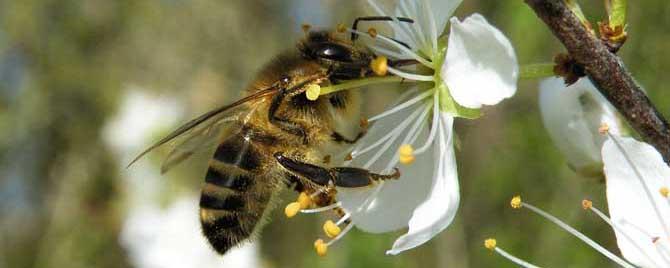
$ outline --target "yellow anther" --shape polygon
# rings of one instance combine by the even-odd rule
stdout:
[[[388,70],[388,60],[387,58],[383,56],[379,56],[371,61],[370,63],[370,67],[375,74],[379,76],[385,76]]]
[[[298,204],[299,202],[300,209],[304,209],[309,208],[312,203],[312,199],[311,198],[307,193],[303,192],[301,192],[297,200]]]
[[[519,196],[515,196],[511,199],[510,203],[511,207],[515,209],[521,208],[522,204],[521,197]]]
[[[411,145],[407,144],[403,144],[405,145],[400,146],[398,150],[399,156],[399,162],[403,164],[410,164],[415,160],[414,151],[414,150]]]
[[[343,23],[339,23],[336,28],[336,31],[340,33],[342,33],[346,32],[347,28]]]
[[[325,222],[323,226],[323,229],[325,233],[329,238],[333,238],[340,234],[341,230],[333,221],[329,220]]]
[[[309,24],[302,24],[301,29],[302,27],[303,32],[307,33],[311,28],[311,25]]]
[[[317,84],[309,84],[306,86],[306,90],[305,93],[308,100],[315,101],[319,96],[321,91],[321,87]]]
[[[376,38],[377,34],[378,34],[376,29],[371,27],[372,28],[369,28],[367,32],[368,32],[368,33],[372,38]]]
[[[602,123],[599,128],[598,131],[601,135],[604,135],[608,133],[609,129],[609,125],[606,123]]]
[[[293,217],[300,211],[301,207],[300,203],[298,202],[292,202],[285,207],[285,211],[284,211],[287,218],[291,218]]]
[[[487,249],[492,250],[496,248],[497,241],[495,239],[491,238],[484,240],[484,245]]]
[[[322,239],[319,239],[314,242],[314,247],[317,254],[322,257],[326,255],[328,246],[327,245]]]
[[[582,208],[586,210],[591,208],[593,204],[592,205],[592,201],[585,199],[582,202]]]
[[[670,191],[667,187],[663,186],[665,187],[661,187],[659,191],[662,196],[666,198],[667,198],[670,192]]]

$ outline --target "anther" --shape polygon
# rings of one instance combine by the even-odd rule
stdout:
[[[410,164],[415,161],[414,150],[412,146],[408,144],[403,144],[405,145],[400,146],[398,150],[399,156],[399,162],[403,164]]]
[[[341,230],[332,220],[329,220],[324,223],[323,228],[324,232],[329,238],[333,238],[340,234]]]
[[[349,153],[344,157],[344,161],[351,161],[353,159],[353,155],[351,151],[350,153]]]
[[[298,202],[292,202],[286,206],[284,211],[287,218],[291,218],[293,217],[300,211],[301,207],[300,203]]]
[[[301,192],[297,200],[298,204],[299,202],[300,209],[305,209],[310,207],[312,203],[312,198],[304,192]]]
[[[362,129],[367,129],[369,125],[369,122],[367,118],[361,118],[359,123],[359,127],[364,128]]]
[[[374,73],[378,76],[385,76],[388,70],[388,60],[387,58],[383,56],[379,56],[374,59],[370,62],[370,67]]]
[[[370,28],[369,28],[367,32],[372,38],[376,38],[377,34],[378,34],[376,29],[372,27]]]
[[[609,131],[609,125],[606,123],[602,123],[598,129],[598,132],[602,135],[604,135],[608,133]]]
[[[666,198],[667,198],[670,192],[670,191],[667,187],[663,186],[665,187],[661,187],[659,191],[662,196]]]
[[[592,201],[585,199],[583,200],[582,201],[582,208],[585,210],[587,210],[591,208],[593,204],[592,205]]]
[[[343,23],[339,23],[338,25],[337,23],[336,31],[340,33],[342,33],[346,32],[347,28]]]
[[[314,247],[317,254],[317,255],[322,256],[322,257],[326,255],[328,246],[322,239],[319,239],[314,242]]]
[[[515,209],[517,209],[521,208],[522,204],[521,197],[519,196],[515,196],[511,199],[510,203],[511,207]]]
[[[306,86],[306,90],[305,92],[307,99],[313,101],[317,100],[319,96],[321,91],[321,87],[317,84],[309,84],[307,85]]]
[[[490,250],[494,250],[496,247],[497,241],[495,239],[491,238],[484,240],[484,244],[485,248],[486,248]]]

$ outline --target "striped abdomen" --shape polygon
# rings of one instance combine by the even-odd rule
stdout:
[[[263,164],[268,160],[258,151],[264,149],[256,147],[246,133],[239,133],[228,138],[218,147],[210,163],[205,179],[206,183],[203,188],[200,203],[200,216],[203,233],[218,253],[223,254],[229,249],[250,236],[261,219],[266,208],[272,196],[274,184],[268,174],[263,174]]]

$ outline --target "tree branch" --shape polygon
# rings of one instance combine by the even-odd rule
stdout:
[[[670,130],[667,122],[642,91],[640,87],[627,71],[619,57],[609,51],[605,44],[586,28],[566,5],[563,0],[524,0],[549,27],[557,38],[563,43],[574,60],[585,68],[586,73],[597,88],[619,111],[633,128],[641,135],[644,140],[654,146],[663,156],[666,162],[670,162]]]

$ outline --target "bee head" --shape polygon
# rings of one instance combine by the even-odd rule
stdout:
[[[345,40],[336,37],[334,32],[330,31],[310,31],[298,47],[305,57],[316,60],[329,63],[333,63],[337,62],[342,63],[352,63],[364,60],[369,60],[365,53],[361,53],[360,49],[355,49],[351,43]]]

